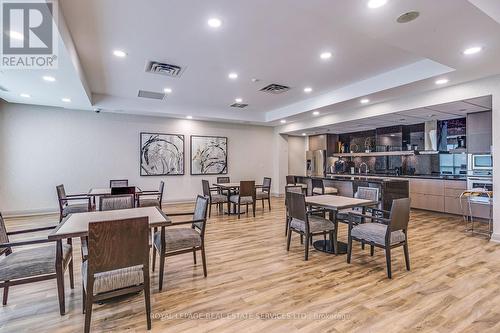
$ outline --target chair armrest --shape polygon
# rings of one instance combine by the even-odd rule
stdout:
[[[183,213],[168,213],[165,215],[170,216],[179,216],[194,215],[194,212],[185,212]]]
[[[182,225],[196,223],[206,223],[206,220],[204,219],[201,219],[197,220],[184,221],[178,222],[172,222],[172,224],[165,226],[168,227],[179,225]]]
[[[309,210],[305,213],[309,215],[316,213],[321,213],[325,212],[325,209],[311,209],[313,210]]]
[[[382,216],[386,216],[390,215],[390,211],[380,209],[376,208],[370,208],[372,212],[373,213],[378,212],[382,214]]]
[[[90,202],[90,197],[88,196],[84,196],[86,197],[67,197],[63,199],[60,199],[60,201],[78,200],[89,200]]]
[[[145,190],[140,192],[143,192],[138,194],[144,194],[149,193],[147,194],[151,193],[160,194],[157,190]]]
[[[66,198],[77,197],[88,197],[88,194],[70,194],[68,195],[67,193]]]
[[[136,193],[137,198],[138,197],[143,196],[159,196],[160,194],[159,192],[155,191],[144,191],[141,193]]]
[[[37,244],[44,243],[54,242],[56,240],[50,240],[46,238],[42,238],[40,239],[34,239],[30,240],[13,242],[5,243],[0,243],[0,248],[10,247],[21,246]]]
[[[390,219],[383,218],[370,215],[363,214],[354,212],[349,212],[349,217],[355,216],[364,219],[370,219],[376,221],[381,222],[384,224],[388,224],[390,223]],[[349,219],[350,223],[352,221],[350,217]]]
[[[56,228],[56,226],[49,226],[45,227],[42,227],[38,228],[28,229],[16,231],[7,232],[7,235],[13,235],[25,233],[37,232],[41,231],[50,230]]]

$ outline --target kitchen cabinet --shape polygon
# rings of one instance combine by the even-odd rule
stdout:
[[[460,196],[462,192],[466,189],[466,181],[444,181],[444,200],[445,206],[444,212],[451,214],[461,215],[463,214],[462,209],[460,205]]]
[[[490,153],[492,142],[492,113],[493,112],[489,111],[482,112],[470,113],[467,116],[467,149],[468,153]]]
[[[410,179],[410,191],[411,207],[414,208],[434,211],[443,212],[445,207],[444,196],[444,180],[422,179]]]

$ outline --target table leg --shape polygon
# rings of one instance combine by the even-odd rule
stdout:
[[[65,306],[64,283],[64,272],[62,256],[63,256],[62,251],[62,240],[57,240],[56,243],[56,264],[55,262],[58,295],[60,312],[60,316],[65,314]]]

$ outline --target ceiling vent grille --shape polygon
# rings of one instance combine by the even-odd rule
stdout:
[[[181,66],[153,61],[148,61],[146,65],[146,67],[145,71],[149,73],[158,74],[176,78],[178,78],[183,74],[184,70]]]
[[[273,94],[280,94],[290,90],[290,87],[278,84],[269,84],[269,85],[259,90],[261,91]]]
[[[248,104],[240,103],[234,103],[229,106],[231,107],[240,108],[244,108],[248,106]]]
[[[147,98],[151,99],[162,100],[165,98],[165,94],[156,92],[141,90],[139,90],[138,95],[138,97]]]
[[[4,87],[0,85],[0,91],[7,92],[9,91]]]

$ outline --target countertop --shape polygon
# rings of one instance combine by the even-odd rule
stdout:
[[[428,179],[445,180],[449,180],[466,181],[466,175],[398,175],[400,176],[395,175],[379,174],[370,173],[368,174],[327,174],[324,178],[328,179],[343,178],[367,178],[400,179]]]

